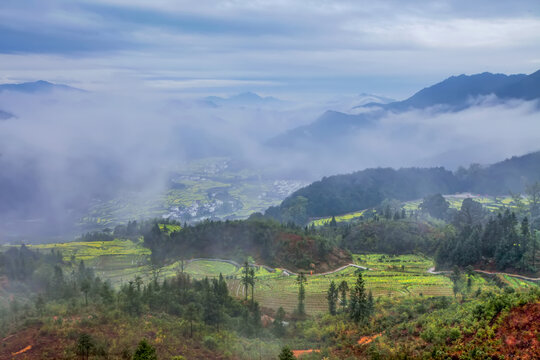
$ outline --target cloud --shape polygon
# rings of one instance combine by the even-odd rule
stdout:
[[[63,62],[72,64],[73,81],[86,78],[85,72],[105,72],[108,76],[94,78],[111,86],[128,77],[142,85],[157,72],[167,73],[172,78],[192,79],[197,93],[202,89],[196,79],[224,79],[253,81],[252,90],[257,90],[257,82],[276,82],[275,93],[284,93],[291,88],[296,92],[381,92],[394,97],[405,97],[418,87],[453,74],[489,71],[530,73],[535,70],[540,48],[535,36],[540,30],[539,2],[533,1],[494,2],[490,1],[467,2],[463,1],[407,2],[392,0],[372,2],[344,1],[198,1],[99,1],[7,1],[0,3],[0,22],[3,35],[0,39],[0,60],[9,70],[3,69],[1,77],[13,79],[27,77],[28,67],[11,63],[14,55],[34,60],[32,68],[41,66],[36,55],[59,58],[56,63],[49,63],[47,80],[56,81],[63,77]],[[383,84],[386,76],[400,79],[375,90],[369,77],[377,77]],[[232,93],[245,84],[232,83],[229,88]],[[211,83],[208,92],[214,91]]]

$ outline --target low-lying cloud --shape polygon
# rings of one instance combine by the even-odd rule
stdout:
[[[494,97],[477,98],[470,108],[459,112],[443,112],[435,108],[411,111],[398,114],[388,113],[381,116],[374,127],[346,133],[338,139],[317,142],[306,148],[287,149],[265,146],[268,139],[286,130],[307,124],[321,114],[326,105],[287,103],[275,107],[241,106],[227,106],[213,107],[202,101],[173,98],[164,98],[163,94],[137,92],[131,95],[61,92],[33,95],[5,92],[0,94],[0,109],[14,113],[17,117],[0,122],[0,199],[1,238],[24,233],[47,235],[69,232],[91,204],[113,198],[123,192],[130,192],[144,199],[154,199],[164,194],[171,173],[178,170],[190,159],[213,156],[227,156],[242,161],[245,167],[256,167],[275,179],[296,177],[312,181],[322,176],[349,172],[369,167],[444,166],[451,168],[472,163],[489,163],[540,149],[537,141],[540,130],[538,102],[511,101],[503,103]]]

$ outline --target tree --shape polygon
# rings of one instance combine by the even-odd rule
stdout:
[[[279,355],[279,360],[295,360],[296,358],[293,353],[289,347],[290,346],[284,346],[282,349],[282,350]]]
[[[273,323],[273,330],[274,334],[278,337],[282,337],[285,333],[285,328],[283,322],[285,318],[285,313],[284,308],[280,306],[276,314],[276,316]]]
[[[329,312],[332,316],[336,314],[336,304],[338,295],[338,291],[334,281],[331,281],[329,288],[327,292],[327,297]]]
[[[253,267],[251,267],[249,273],[249,285],[250,285],[252,290],[251,293],[251,301],[252,307],[254,304],[254,295],[255,277],[255,271]]]
[[[42,295],[40,294],[38,294],[35,304],[36,310],[39,316],[42,316],[45,308],[45,302]]]
[[[446,217],[449,207],[448,203],[441,194],[436,194],[425,197],[420,205],[420,209],[425,212],[426,212],[433,217],[443,219]]]
[[[89,305],[88,304],[88,294],[91,288],[91,284],[89,279],[88,278],[84,278],[81,283],[80,286],[81,291],[84,293],[85,301],[85,306]]]
[[[144,339],[139,342],[139,343],[137,348],[133,356],[133,360],[157,360],[156,349],[151,345]]]
[[[81,359],[88,359],[89,357],[90,352],[94,347],[95,346],[94,341],[90,335],[86,333],[81,333],[79,336],[77,343],[77,355],[79,355]]]
[[[333,217],[332,215],[332,218],[330,222],[330,226],[336,228],[337,226],[337,222],[334,215]]]
[[[367,313],[368,317],[371,317],[373,315],[374,311],[374,300],[373,295],[371,290],[369,290],[367,298]]]
[[[344,312],[347,306],[347,293],[349,289],[347,281],[343,280],[340,284],[338,288],[338,289],[341,294],[340,305],[341,303],[342,309]]]
[[[298,314],[303,315],[305,314],[305,307],[304,303],[305,299],[305,284],[307,280],[306,277],[302,271],[297,277],[296,281],[299,286],[298,301],[298,306],[297,310]]]
[[[349,311],[350,317],[357,323],[364,322],[369,318],[367,297],[365,289],[365,282],[363,279],[361,271],[358,271],[358,276],[354,287],[351,293]]]
[[[245,295],[245,301],[247,301],[248,297],[248,292],[250,284],[250,274],[248,261],[246,260],[244,264],[244,269],[243,267],[241,282],[243,286]]]
[[[452,279],[453,285],[453,292],[455,297],[456,297],[458,292],[459,292],[459,282],[461,277],[461,273],[458,266],[454,266],[453,270],[450,276],[451,281]]]
[[[472,276],[474,272],[473,266],[469,265],[466,267],[467,277],[467,290],[470,292],[472,285]]]
[[[484,212],[483,207],[481,203],[477,202],[470,198],[467,198],[463,200],[460,211],[455,215],[454,223],[458,228],[462,229],[467,226],[472,227],[473,225],[477,225],[481,223],[484,217]]]
[[[187,319],[190,323],[190,337],[193,337],[193,325],[194,321],[198,321],[200,318],[200,307],[196,305],[198,304],[193,303],[189,303],[186,308],[185,315],[186,321]]]
[[[529,203],[530,221],[534,229],[538,229],[538,225],[540,225],[540,183],[538,181],[534,183],[526,186],[526,193],[528,196]]]

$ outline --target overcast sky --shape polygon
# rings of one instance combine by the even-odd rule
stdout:
[[[340,95],[368,92],[399,98],[407,97],[417,90],[452,75],[483,72],[530,73],[540,69],[540,0],[448,0],[436,1],[414,0],[329,1],[258,0],[238,1],[124,0],[1,0],[0,5],[0,82],[18,82],[42,79],[92,90],[121,91],[139,89],[152,89],[189,95],[210,94],[230,94],[245,90],[288,98],[333,94]]]

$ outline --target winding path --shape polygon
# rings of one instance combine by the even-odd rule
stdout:
[[[238,269],[244,266],[232,260],[225,259],[211,258],[193,258],[195,259],[186,260],[186,265],[198,261],[208,261],[223,262],[228,263],[236,267]],[[373,270],[356,264],[350,263],[330,271],[321,273],[315,273],[312,275],[329,275],[343,270],[349,267],[352,267],[364,270]],[[265,269],[270,272],[274,272],[277,270],[266,265],[256,264],[250,264],[250,266],[257,267],[261,267]],[[299,274],[285,268],[276,268],[282,270],[282,272],[288,276],[296,276]]]
[[[491,272],[479,269],[475,269],[474,272],[481,273],[491,275],[495,275],[499,274],[517,278],[530,281],[540,281],[540,278],[533,278],[517,274],[513,274],[501,272]],[[192,262],[199,261],[210,261],[223,262],[228,263],[236,267],[237,269],[243,266],[232,260],[225,259],[211,258],[194,258],[186,261],[186,265]],[[321,273],[315,273],[312,275],[330,275],[334,273],[339,272],[349,267],[352,267],[364,270],[373,270],[356,264],[350,263],[330,271]],[[435,271],[435,267],[431,267],[426,272],[435,275],[440,275],[449,274],[453,271],[443,270],[445,271]],[[296,276],[299,274],[285,268],[279,268],[286,276]],[[276,269],[270,267],[265,265],[257,264],[251,264],[251,266],[258,267],[262,267],[270,272],[275,272]]]
[[[491,275],[498,275],[496,274],[504,275],[530,281],[540,281],[540,278],[533,278],[517,274],[506,273],[502,272],[492,272],[478,269],[474,269],[475,272],[480,273]],[[449,274],[453,271],[435,271],[435,267],[431,267],[431,268],[427,270],[428,273],[436,275],[445,274]]]

